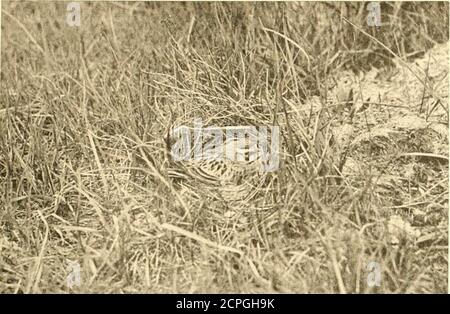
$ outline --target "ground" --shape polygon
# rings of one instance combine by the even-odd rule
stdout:
[[[0,132],[0,292],[18,293],[81,292],[180,293],[184,292],[405,293],[447,292],[448,248],[448,3],[383,3],[381,7],[382,26],[367,26],[367,9],[360,3],[207,3],[81,2],[81,26],[68,26],[66,3],[2,1]],[[192,169],[179,179],[184,164],[174,163],[168,151],[168,132],[175,124],[193,125],[194,118],[201,118],[205,125],[230,126],[279,126],[281,138],[280,168],[260,178],[258,172],[238,173],[235,185],[252,182],[251,198],[227,201],[219,188],[202,187]],[[79,265],[80,280],[69,283],[75,265]],[[378,269],[380,273],[379,286],[368,280]]]

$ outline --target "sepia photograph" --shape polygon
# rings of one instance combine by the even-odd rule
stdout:
[[[448,293],[449,165],[449,2],[329,1],[22,1],[2,0],[1,4],[0,115],[0,294],[187,294],[198,298],[179,297],[172,309],[272,309],[276,294],[442,294]],[[229,295],[215,303],[199,296],[208,294]],[[239,294],[252,294],[253,298],[240,298]]]

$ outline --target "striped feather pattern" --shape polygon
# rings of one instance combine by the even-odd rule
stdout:
[[[259,159],[249,161],[249,156],[251,149],[248,148],[243,151],[238,149],[235,150],[247,157],[244,161],[229,160],[226,157],[221,159],[203,159],[197,160],[193,159],[188,161],[174,162],[168,173],[170,178],[181,183],[184,187],[193,191],[206,192],[214,191],[218,193],[218,198],[228,202],[242,200],[249,200],[252,195],[252,191],[259,186],[266,176],[261,171],[261,163]],[[225,140],[224,147],[226,151],[231,144],[234,148],[238,147],[235,139]]]

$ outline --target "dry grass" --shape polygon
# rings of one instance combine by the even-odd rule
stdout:
[[[436,54],[425,53],[431,48],[448,41],[448,3],[383,3],[383,26],[378,30],[365,26],[366,10],[360,3],[124,3],[82,3],[82,27],[69,28],[65,23],[65,4],[3,1],[2,31],[0,117],[0,292],[16,293],[66,292],[67,258],[81,263],[82,285],[73,292],[277,292],[422,293],[447,291],[448,207],[448,49],[435,50]],[[202,118],[207,125],[280,125],[282,140],[282,162],[279,170],[266,176],[262,185],[256,186],[251,200],[231,204],[217,197],[217,190],[196,188],[195,176],[191,178],[189,192],[168,175],[178,167],[168,157],[165,136],[174,122],[192,126],[193,118]],[[340,144],[330,144],[317,127],[318,108],[325,105],[334,81],[344,73],[362,71],[379,75],[356,83],[358,90],[353,106],[360,106],[350,122],[344,108],[323,116],[320,121],[336,133],[351,126],[352,137],[345,149]],[[367,287],[367,263],[378,262],[382,270],[381,287]],[[394,237],[389,233],[394,215],[421,234],[415,237],[405,233]],[[398,57],[394,57],[369,36],[377,38]],[[362,27],[363,33],[345,20]]]

